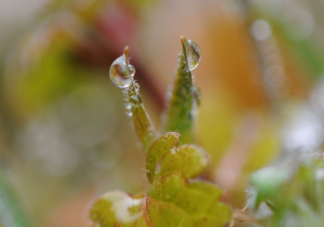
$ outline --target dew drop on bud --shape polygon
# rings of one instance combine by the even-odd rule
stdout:
[[[129,97],[129,102],[132,107],[137,107],[141,105],[142,104],[142,100],[140,96],[138,95],[133,95]]]
[[[135,90],[138,91],[139,91],[140,87],[141,86],[137,83],[134,83]]]
[[[132,111],[131,110],[132,106],[129,104],[128,103],[125,107],[125,112],[127,116],[131,117],[132,115]]]
[[[134,66],[129,64],[128,67],[130,74],[131,77],[134,77],[136,71]]]
[[[133,77],[135,73],[135,68],[126,61],[125,55],[122,55],[114,61],[110,68],[110,77],[112,81],[116,86],[121,88],[125,88],[129,87],[132,84],[133,80],[132,76]]]
[[[201,52],[199,46],[193,41],[182,37],[181,39],[185,48],[187,57],[187,61],[188,65],[190,71],[194,70],[198,65],[201,59]]]
[[[125,109],[125,112],[128,117],[131,117],[132,116],[132,112],[131,109]]]

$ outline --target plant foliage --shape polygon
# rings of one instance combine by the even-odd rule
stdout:
[[[115,61],[112,66],[116,76],[122,75],[121,80],[128,84],[129,80],[131,81],[124,91],[127,103],[126,108],[130,111],[137,135],[143,146],[146,158],[146,171],[150,186],[145,192],[135,195],[131,195],[121,191],[108,192],[97,200],[90,211],[90,217],[95,227],[130,226],[142,227],[147,226],[183,226],[223,226],[231,220],[231,209],[225,204],[220,201],[222,190],[214,184],[198,178],[208,166],[210,161],[209,155],[200,146],[183,144],[192,140],[194,98],[196,89],[192,84],[192,75],[189,67],[190,41],[182,37],[182,50],[179,56],[178,70],[175,79],[173,94],[170,101],[166,123],[167,132],[155,141],[156,133],[153,125],[144,109],[139,92],[139,87],[132,77],[132,67],[128,61],[128,48],[125,49],[125,54]]]
[[[315,227],[323,226],[324,218],[323,207],[324,209],[324,189],[323,154],[315,152],[302,155],[299,159],[292,159],[289,163],[282,166],[274,167],[266,167],[254,173],[251,177],[251,183],[252,187],[248,191],[248,205],[253,215],[262,221],[263,225],[268,227],[283,226],[292,226],[297,227],[310,226]]]

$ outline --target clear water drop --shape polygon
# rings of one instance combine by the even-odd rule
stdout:
[[[188,65],[190,71],[194,70],[198,65],[201,59],[201,51],[198,45],[193,41],[188,39],[183,38],[181,39],[185,47],[187,57],[187,61]]]
[[[125,107],[125,112],[127,116],[131,117],[132,115],[132,111],[131,110],[132,106],[129,104],[128,103]]]
[[[125,109],[125,112],[128,117],[131,117],[132,116],[132,112],[131,109]]]
[[[135,90],[138,92],[140,88],[140,85],[138,83],[134,83]]]
[[[122,55],[122,56],[116,59],[113,63],[110,68],[110,77],[113,83],[118,87],[122,88],[126,88],[130,86],[132,84],[133,80],[132,75],[133,77],[135,73],[135,69],[132,65],[128,65],[124,55]]]
[[[136,71],[134,66],[130,64],[129,63],[128,67],[130,74],[131,77],[134,77]]]

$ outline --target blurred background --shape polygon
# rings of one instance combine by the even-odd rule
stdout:
[[[179,39],[181,35],[198,43],[202,52],[202,61],[194,72],[196,85],[201,89],[202,98],[196,123],[196,143],[206,149],[212,157],[212,164],[203,177],[215,182],[225,189],[224,200],[236,208],[242,208],[245,203],[245,191],[250,173],[291,153],[306,152],[322,149],[324,137],[324,13],[324,1],[311,0],[139,0],[1,0],[0,8],[0,217],[3,227],[45,226],[52,227],[90,226],[87,214],[89,207],[96,197],[107,191],[117,189],[135,193],[145,190],[148,183],[144,174],[144,157],[137,140],[130,120],[125,113],[122,91],[111,83],[108,72],[112,61],[121,55],[126,44],[130,49],[131,64],[136,68],[136,79],[139,83],[145,106],[156,126],[160,127],[160,116],[164,106],[165,93],[172,82],[178,54],[181,48]]]

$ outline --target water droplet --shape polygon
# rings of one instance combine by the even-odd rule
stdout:
[[[133,107],[137,107],[141,105],[142,104],[142,100],[140,96],[138,95],[133,95],[129,97],[129,102]]]
[[[132,115],[132,111],[131,110],[132,106],[129,104],[125,106],[125,112],[127,116],[131,117]]]
[[[134,77],[136,71],[134,66],[129,64],[128,67],[130,74],[131,77]]]
[[[125,109],[131,110],[129,109],[131,109],[131,105],[130,104],[126,104]]]
[[[116,86],[121,88],[125,88],[129,87],[132,84],[133,80],[132,76],[133,77],[135,73],[135,68],[131,65],[127,64],[127,62],[124,55],[122,55],[122,56],[116,59],[113,63],[110,68],[110,77],[112,81]]]
[[[141,86],[137,83],[134,83],[135,90],[138,91],[139,91],[140,87]]]
[[[181,39],[183,43],[183,44],[185,47],[187,57],[187,61],[188,65],[190,71],[194,70],[198,65],[201,59],[201,51],[198,45],[193,41],[188,39],[183,38]]]

